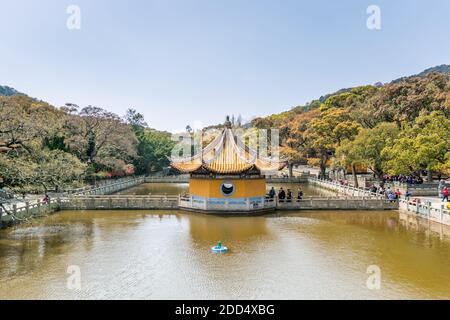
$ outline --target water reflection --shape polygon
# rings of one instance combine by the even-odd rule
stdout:
[[[203,241],[213,244],[219,240],[226,244],[229,241],[250,241],[258,239],[260,237],[269,235],[269,231],[266,224],[267,219],[263,217],[258,217],[237,219],[196,214],[191,214],[188,218],[189,229],[191,237],[194,242]]]

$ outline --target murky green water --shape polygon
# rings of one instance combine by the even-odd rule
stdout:
[[[311,299],[432,298],[450,298],[450,229],[441,225],[434,225],[394,212],[300,212],[259,217],[240,217],[226,218],[175,211],[84,211],[72,212],[66,211],[7,230],[0,231],[0,299],[62,298],[77,299],[228,299]],[[368,290],[366,283],[369,276],[366,272],[369,265],[378,265],[381,271],[381,289]],[[67,272],[69,266],[76,266],[81,272],[81,290],[69,289],[67,283],[70,276]],[[219,239],[232,250],[224,255],[212,254],[209,249]]]

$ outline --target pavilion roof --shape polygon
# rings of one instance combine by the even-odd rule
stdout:
[[[187,157],[176,159],[172,159],[171,166],[180,171],[186,173],[190,173],[204,171],[220,174],[236,174],[243,173],[251,169],[255,168],[263,173],[270,171],[277,171],[284,167],[286,163],[266,158],[258,157],[256,152],[246,147],[241,143],[237,143],[232,129],[229,127],[225,127],[220,135],[219,135],[199,153],[191,157]]]

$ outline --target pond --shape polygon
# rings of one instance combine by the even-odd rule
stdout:
[[[439,224],[430,229],[430,225],[394,211],[375,212],[339,211],[277,213],[260,217],[220,217],[176,211],[65,211],[0,232],[0,299],[253,299],[297,299],[450,298],[450,229]],[[380,286],[373,287],[366,284],[374,267],[379,269]],[[219,240],[231,250],[225,254],[212,254],[211,247]],[[79,287],[70,286],[73,269],[79,277]]]

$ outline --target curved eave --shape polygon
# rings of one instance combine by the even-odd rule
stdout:
[[[255,164],[255,167],[262,172],[267,171],[277,171],[281,170],[285,167],[287,163],[285,162],[273,162],[263,161],[258,159]]]
[[[204,165],[205,169],[206,169],[214,173],[221,174],[237,174],[246,172],[254,166],[253,164],[248,164],[244,166],[242,165],[237,166],[233,165]]]
[[[197,163],[188,164],[184,163],[171,163],[170,165],[175,169],[183,173],[190,173],[195,171],[199,169],[202,165],[201,163],[197,164]]]

